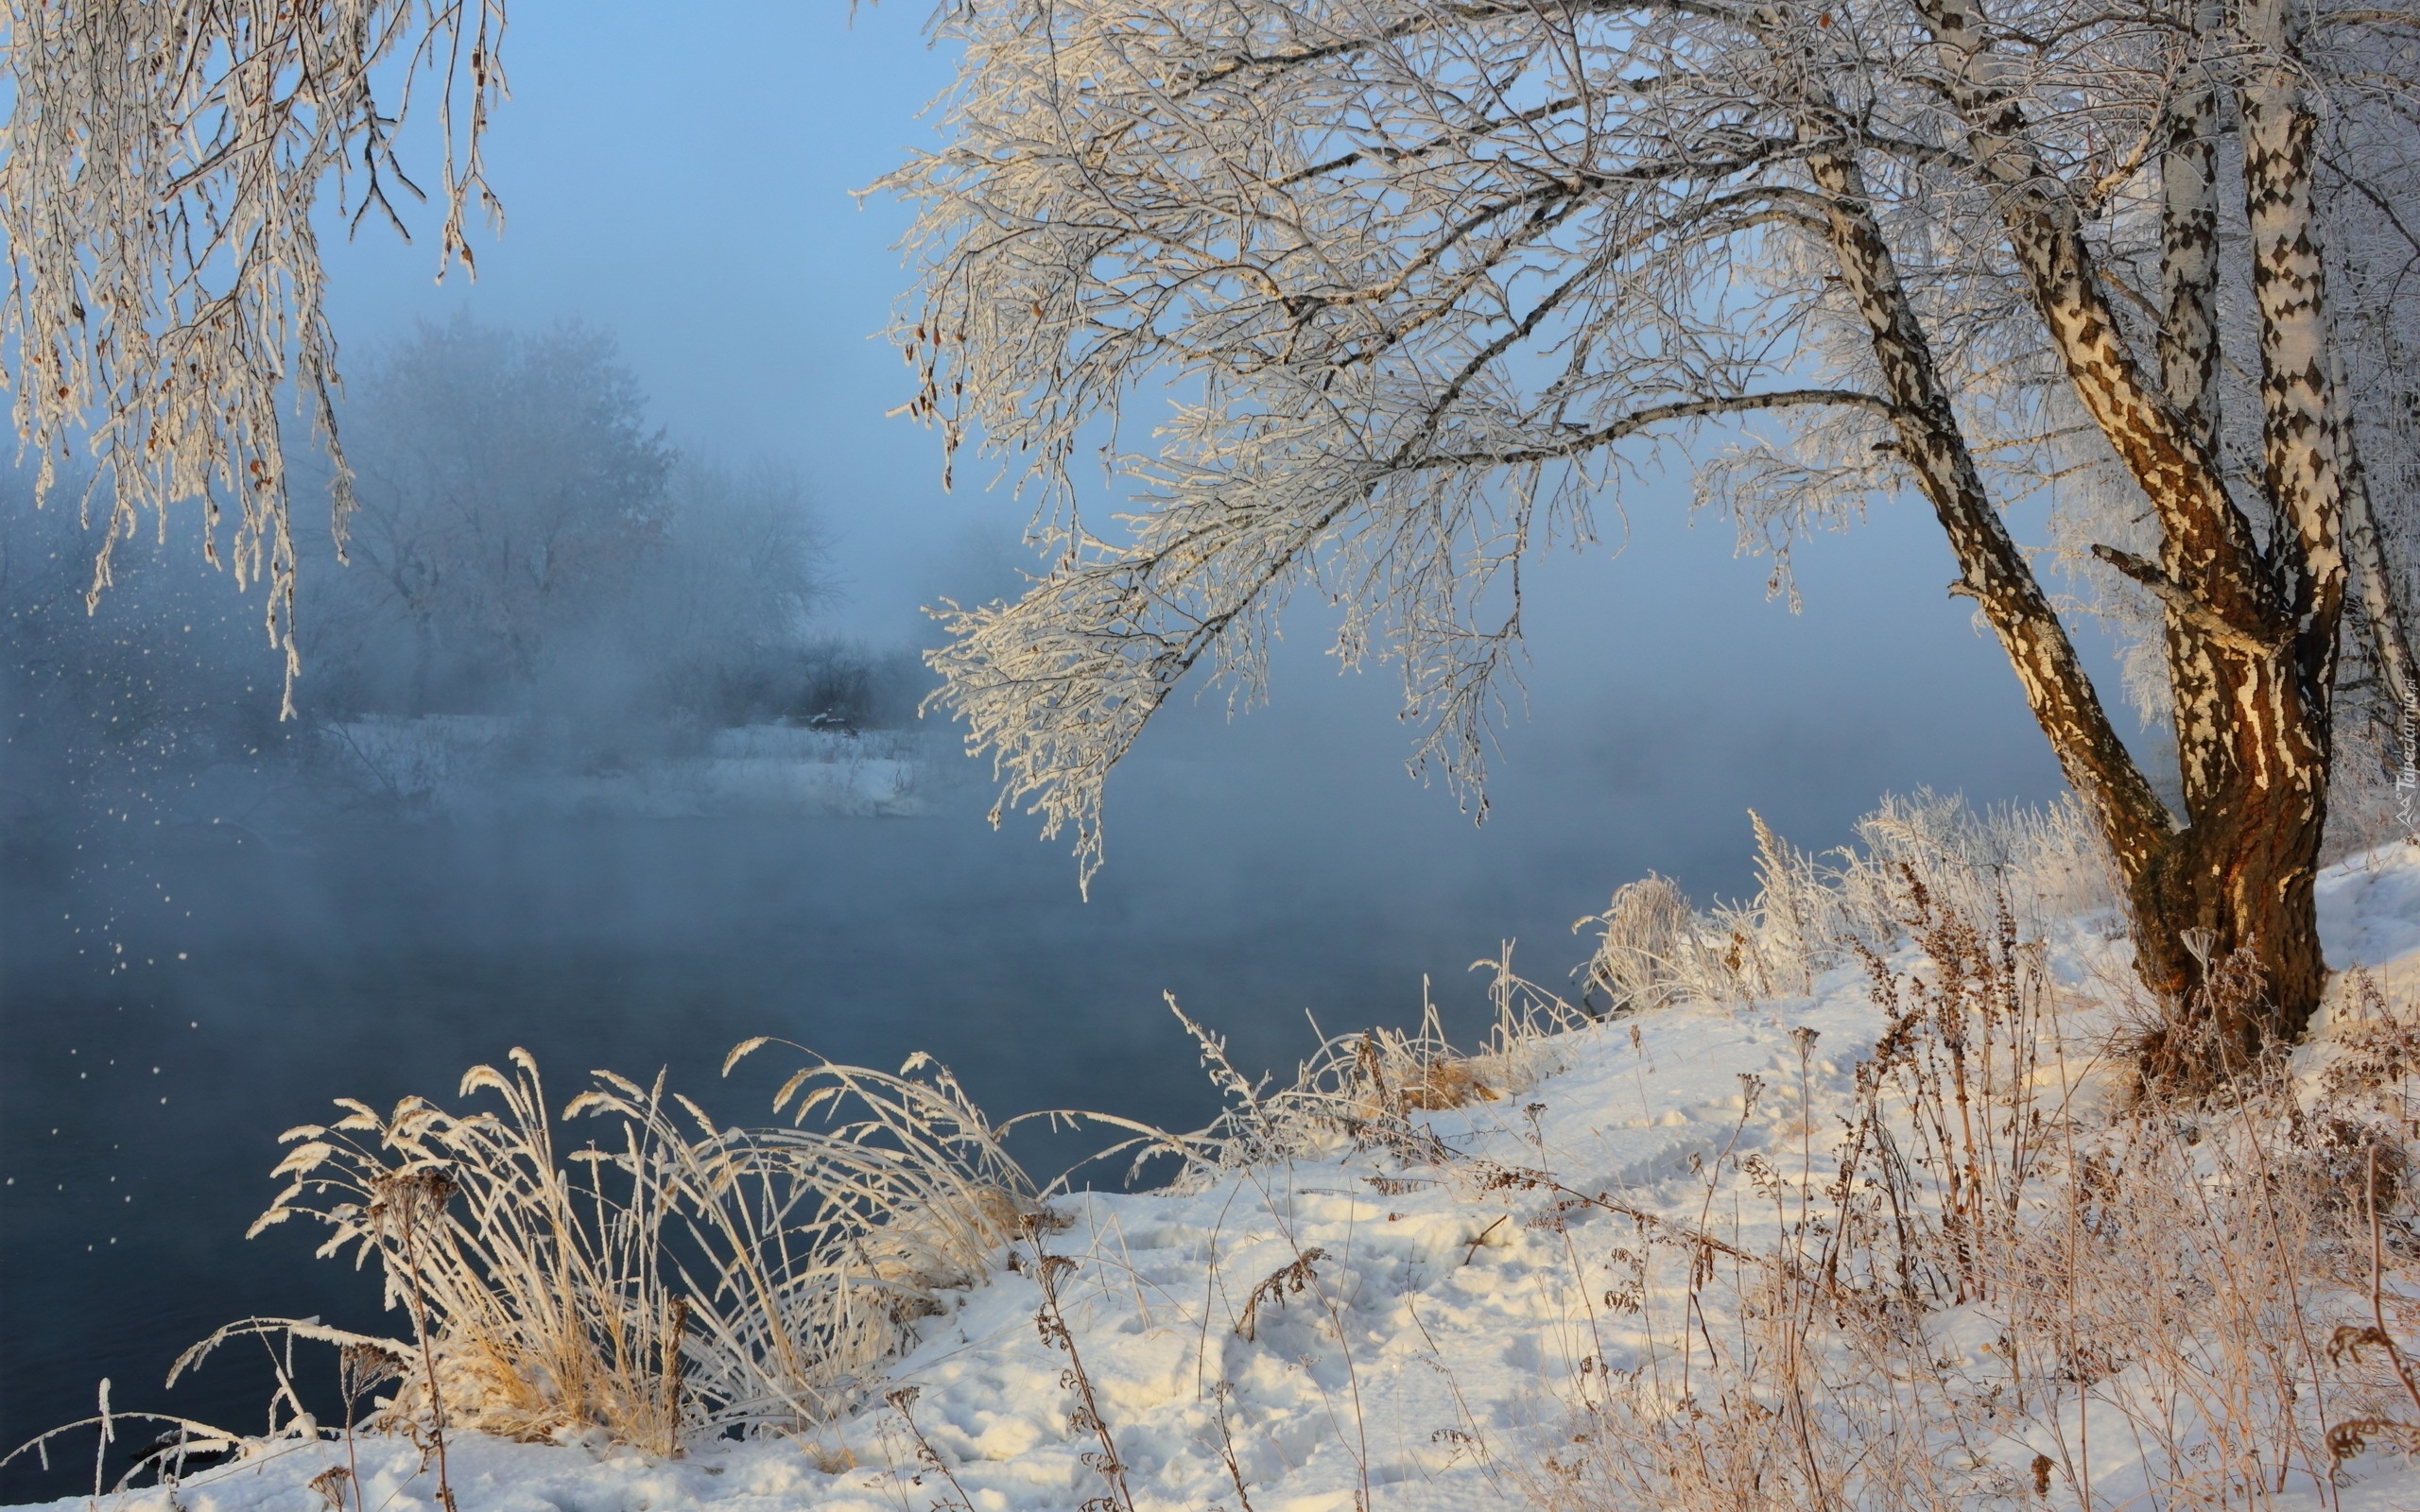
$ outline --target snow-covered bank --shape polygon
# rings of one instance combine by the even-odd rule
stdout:
[[[1858,1107],[1857,1069],[1889,1027],[1865,969],[1844,965],[1821,975],[1809,993],[1742,1007],[1687,1004],[1520,1043],[1515,1054],[1470,1063],[1488,1093],[1452,1108],[1437,1077],[1392,1091],[1399,1121],[1374,1108],[1365,1132],[1236,1169],[1203,1173],[1167,1193],[1053,1198],[1054,1220],[1006,1250],[980,1284],[954,1292],[850,1415],[789,1437],[701,1443],[668,1462],[611,1444],[601,1433],[547,1446],[457,1435],[448,1452],[461,1512],[756,1512],[775,1508],[1071,1508],[1127,1489],[1135,1508],[1251,1507],[1253,1512],[1498,1506],[1537,1497],[1604,1382],[1649,1367],[1678,1280],[1654,1297],[1621,1295],[1653,1236],[1679,1236],[1691,1277],[1768,1251],[1783,1227],[1772,1209],[1802,1201],[1796,1173],[1818,1171]],[[2329,872],[2321,898],[2331,961],[2368,967],[2393,988],[2420,968],[2420,850],[2377,853]],[[318,1512],[330,1503],[311,1484],[348,1460],[343,1442],[291,1438],[253,1444],[237,1463],[111,1501],[125,1512]],[[1989,1441],[1928,1444],[1981,1500],[2076,1499],[2032,1458],[2059,1449],[2013,1418]],[[410,1444],[372,1438],[357,1446],[362,1507],[399,1512],[436,1506],[434,1469]],[[2345,1458],[2337,1498],[2347,1508],[2420,1505],[2420,1481],[2380,1444]],[[2105,1507],[2140,1497],[2140,1453],[2114,1422],[2098,1435],[2085,1474]],[[1979,1380],[1999,1343],[1973,1308],[1945,1307],[1927,1343]],[[2078,993],[2114,962],[2103,928],[2053,938],[2050,970]],[[1037,1329],[1046,1254],[1076,1263],[1053,1268],[1075,1358]],[[1708,1303],[1707,1347],[1748,1337],[1743,1322]],[[1070,1425],[1087,1385],[1101,1428]],[[2071,1380],[2124,1366],[2074,1356]],[[2305,1478],[2278,1501],[2320,1503]],[[2091,1081],[2079,1031],[2074,1079]],[[2358,1022],[2347,1012],[2325,1032],[2338,1040]],[[146,1405],[121,1383],[120,1405]]]

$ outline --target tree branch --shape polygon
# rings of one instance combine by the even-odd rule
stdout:
[[[1858,390],[1806,388],[1675,402],[1638,409],[1612,422],[1576,435],[1565,442],[1491,453],[1437,454],[1420,458],[1418,467],[1517,465],[1566,459],[1629,438],[1653,426],[1676,421],[1824,404],[1863,408],[1886,416],[1893,413],[1891,404],[1879,397]]]
[[[2090,553],[2155,594],[2169,608],[2211,641],[2251,658],[2269,658],[2280,649],[2281,642],[2266,642],[2240,631],[2155,564],[2136,555],[2101,543],[2091,544]]]

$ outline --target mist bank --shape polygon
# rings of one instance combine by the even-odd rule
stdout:
[[[30,473],[0,482],[0,688],[10,712],[0,763],[0,823],[25,832],[85,817],[165,824],[240,821],[296,833],[340,815],[441,811],[475,818],[518,809],[679,815],[736,807],[903,809],[918,752],[908,736],[858,745],[861,734],[910,728],[927,681],[912,645],[870,646],[829,632],[823,612],[836,597],[828,530],[797,468],[683,450],[658,426],[608,334],[573,322],[524,334],[456,318],[373,352],[357,369],[342,408],[343,488],[327,456],[295,456],[297,492],[327,496],[329,529],[297,535],[289,607],[274,561],[249,555],[208,505],[155,521],[121,511],[105,476],[64,472],[39,508]]]

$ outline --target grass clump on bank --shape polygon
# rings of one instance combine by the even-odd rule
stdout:
[[[327,1226],[321,1254],[378,1263],[389,1305],[411,1322],[413,1339],[347,1341],[389,1349],[407,1363],[372,1426],[471,1429],[527,1441],[602,1429],[614,1439],[668,1455],[698,1435],[817,1422],[862,1400],[872,1372],[949,1290],[972,1283],[1035,1201],[1031,1184],[949,1073],[922,1056],[893,1075],[813,1059],[789,1078],[773,1102],[787,1126],[721,1127],[689,1098],[603,1071],[555,1117],[533,1057],[515,1050],[508,1072],[475,1066],[458,1090],[497,1106],[460,1113],[411,1097],[387,1114],[348,1099],[337,1123],[287,1130],[286,1185],[251,1232],[301,1217]],[[182,1370],[233,1335],[290,1328],[285,1320],[250,1320],[205,1340],[179,1363]],[[756,1039],[735,1049],[724,1069],[770,1042]]]

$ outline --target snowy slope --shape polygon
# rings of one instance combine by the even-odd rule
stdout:
[[[1754,1199],[1734,1171],[1757,1153],[1786,1165],[1828,1138],[1882,1022],[1858,971],[1824,977],[1812,997],[1749,1010],[1688,1005],[1553,1039],[1531,1083],[1425,1121],[1460,1160],[1425,1164],[1355,1149],[1220,1176],[1181,1192],[1060,1198],[1063,1228],[1039,1236],[1048,1252],[1079,1263],[1060,1283],[1076,1349],[1137,1509],[1232,1507],[1284,1512],[1495,1507],[1523,1500],[1592,1371],[1627,1369],[1635,1339],[1595,1294],[1600,1258],[1648,1225],[1729,1212],[1734,1234],[1754,1230]],[[462,1435],[451,1450],[452,1479],[461,1512],[760,1512],[804,1507],[903,1512],[965,1503],[977,1512],[1074,1507],[1108,1494],[1098,1436],[1071,1428],[1070,1362],[1036,1328],[1042,1297],[1030,1245],[937,1318],[854,1417],[795,1440],[711,1443],[666,1463],[600,1440],[533,1446]],[[2393,981],[2420,967],[2420,849],[2377,853],[2331,871],[2321,902],[2331,961],[2379,968]],[[123,1512],[320,1512],[327,1503],[308,1483],[346,1455],[342,1443],[285,1441],[164,1491],[133,1491],[112,1501]],[[390,1512],[434,1509],[435,1480],[411,1446],[385,1439],[358,1447],[366,1507]],[[2420,1477],[2376,1452],[2350,1463],[2340,1504],[2354,1509],[2420,1506]],[[1568,1191],[1611,1194],[1637,1216],[1559,1205],[1557,1192],[1486,1173],[1551,1170]],[[2093,1477],[2122,1491],[2129,1469],[2113,1452]],[[882,1393],[913,1385],[904,1415]],[[931,1447],[924,1461],[908,1418]]]

